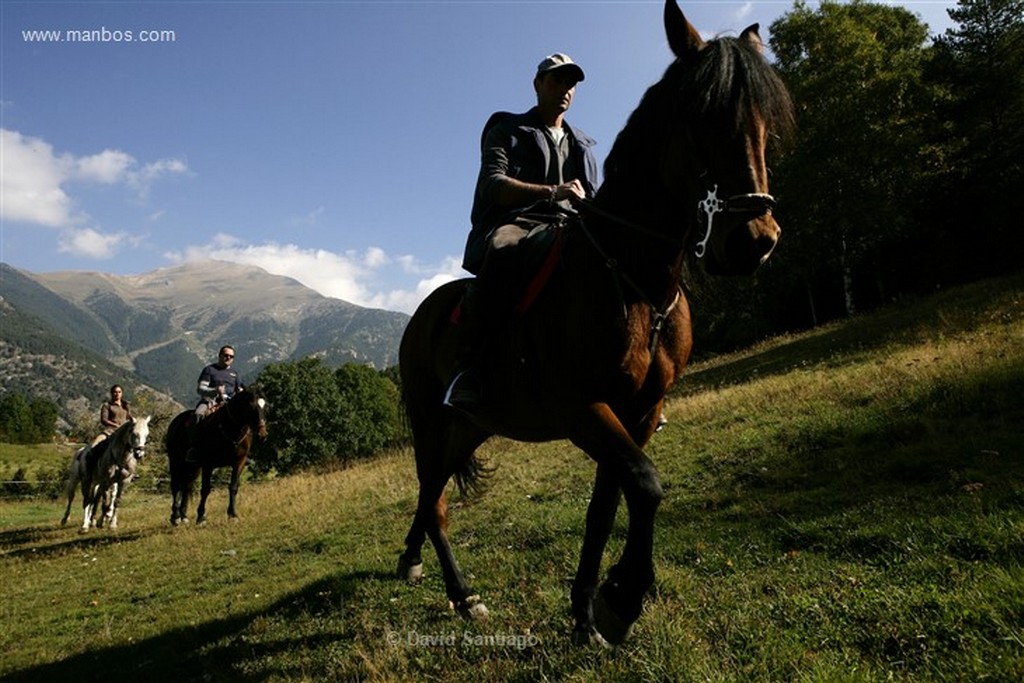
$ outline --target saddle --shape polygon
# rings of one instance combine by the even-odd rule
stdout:
[[[110,442],[109,436],[94,446],[88,449],[85,453],[86,466],[90,472],[95,471],[99,462],[107,450]]]
[[[516,302],[512,308],[519,318],[525,315],[548,284],[559,262],[565,245],[567,234],[567,226],[563,220],[536,226],[515,246],[519,278],[515,278],[510,284],[519,290],[512,299]],[[461,317],[462,298],[453,309],[450,317],[452,324],[458,324]]]

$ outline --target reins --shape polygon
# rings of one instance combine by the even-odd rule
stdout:
[[[622,308],[624,320],[628,319],[628,312],[622,287],[622,283],[626,284],[651,311],[651,329],[649,334],[648,351],[652,358],[656,350],[661,332],[665,322],[678,304],[682,296],[682,287],[676,284],[676,293],[671,303],[662,311],[654,305],[644,291],[626,271],[621,267],[616,259],[607,253],[588,228],[582,217],[578,222],[582,231],[612,274],[615,287]],[[586,210],[591,210],[600,216],[649,236],[662,238],[682,248],[682,240],[676,240],[638,225],[627,222],[587,202]]]
[[[229,419],[235,427],[241,427],[242,429],[237,440],[226,434],[223,424],[217,425],[222,437],[236,447],[242,442],[250,431],[252,431],[252,426],[247,422],[241,422],[236,419],[231,410],[230,405],[230,400],[224,403],[223,410],[226,412]]]

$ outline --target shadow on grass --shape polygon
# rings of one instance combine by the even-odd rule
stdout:
[[[0,532],[0,556],[28,559],[58,556],[73,552],[87,550],[91,548],[112,545],[141,539],[144,534],[142,530],[126,532],[101,529],[94,529],[85,534],[78,534],[77,527],[61,527],[33,527],[16,529]]]
[[[925,299],[911,299],[847,321],[802,334],[794,340],[768,344],[721,365],[711,362],[687,372],[673,390],[672,396],[687,396],[707,389],[745,383],[753,378],[780,375],[802,367],[815,366],[838,367],[858,363],[868,354],[888,346],[917,344],[923,340],[970,331],[982,323],[997,319],[1006,324],[1024,318],[1024,309],[1018,300],[1024,289],[1024,275],[1018,274],[1005,278],[991,280],[933,295]]]
[[[1024,509],[1024,367],[1004,373],[982,373],[960,378],[956,386],[940,382],[899,410],[865,410],[838,424],[815,422],[810,426],[791,425],[777,443],[760,443],[744,452],[703,455],[703,468],[710,476],[698,494],[668,499],[659,512],[659,526],[684,526],[697,520],[706,525],[725,525],[774,540],[778,553],[809,550],[858,559],[899,555],[903,550],[892,534],[858,530],[854,521],[876,527],[890,523],[895,530],[913,522],[950,517],[955,508],[976,507],[978,515]],[[946,555],[967,560],[994,559],[1016,562],[1024,557],[1024,541],[973,537],[977,530],[951,532],[944,542]]]
[[[327,647],[352,635],[331,631],[310,635],[299,635],[267,641],[247,634],[255,619],[278,617],[287,621],[337,611],[339,600],[343,606],[356,595],[362,582],[392,580],[391,574],[369,571],[359,571],[323,579],[285,596],[266,609],[249,612],[208,622],[197,626],[170,630],[157,636],[129,644],[95,648],[57,662],[31,667],[6,674],[3,679],[7,683],[34,683],[38,681],[64,681],[108,683],[215,681],[260,681],[284,678],[303,678],[305,672],[282,667],[279,662],[296,661],[289,653]],[[274,662],[276,666],[266,667],[268,661]]]

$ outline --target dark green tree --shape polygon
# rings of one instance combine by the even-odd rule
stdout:
[[[21,444],[43,443],[52,439],[56,431],[56,423],[58,415],[58,407],[50,400],[39,398],[30,400],[20,393],[9,393],[0,400],[0,441]]]
[[[868,290],[875,301],[889,297],[882,263],[888,253],[914,232],[912,200],[921,181],[922,136],[929,113],[929,97],[921,81],[928,29],[907,9],[855,0],[849,3],[823,2],[814,10],[800,0],[791,11],[772,24],[770,45],[797,107],[798,135],[776,169],[775,190],[784,203],[779,208],[785,231],[788,277],[805,281],[811,308],[822,307],[814,301],[822,292],[841,297],[842,310],[849,314],[857,309],[857,294]]]
[[[268,402],[268,435],[266,443],[252,463],[253,470],[266,471],[273,467],[283,473],[329,462],[334,459],[337,451],[338,418],[340,414],[341,398],[332,371],[317,358],[308,358],[300,361],[268,365],[259,375],[257,382]]]
[[[57,405],[52,401],[41,398],[35,398],[30,403],[30,410],[34,435],[35,443],[41,443],[51,441],[56,432],[56,427],[59,410]]]
[[[1024,184],[1024,0],[961,0],[947,13],[957,24],[936,39],[930,77],[948,93],[940,110],[943,124],[936,129],[935,144],[945,150],[947,161],[937,178],[930,195],[931,219],[946,225],[951,245],[949,262],[964,272],[960,279],[970,279],[1018,267],[1024,242],[1019,226],[1018,196]]]
[[[273,468],[282,473],[333,464],[371,455],[395,443],[401,434],[398,391],[391,381],[370,367],[350,364],[333,371],[318,358],[308,358],[303,360],[270,365],[260,373],[257,382],[268,402],[268,441],[252,461],[252,468],[258,472]]]
[[[339,443],[339,457],[344,460],[371,455],[394,443],[400,434],[399,403],[398,391],[394,383],[375,370],[366,365],[346,364],[335,372],[341,403]]]

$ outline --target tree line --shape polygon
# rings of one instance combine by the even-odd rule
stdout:
[[[792,92],[798,125],[790,139],[774,141],[771,187],[780,202],[775,212],[784,233],[777,252],[754,278],[722,281],[694,275],[689,283],[697,300],[695,324],[703,351],[729,351],[774,334],[808,328],[904,297],[1019,269],[1024,247],[1017,207],[1024,184],[1024,0],[961,0],[948,12],[955,25],[929,42],[928,28],[907,8],[862,1],[808,3],[800,0],[771,26],[769,43],[775,66]]]
[[[16,444],[33,444],[51,441],[55,435],[58,416],[58,406],[52,401],[42,398],[30,398],[20,393],[7,393],[0,401],[0,442]]]

